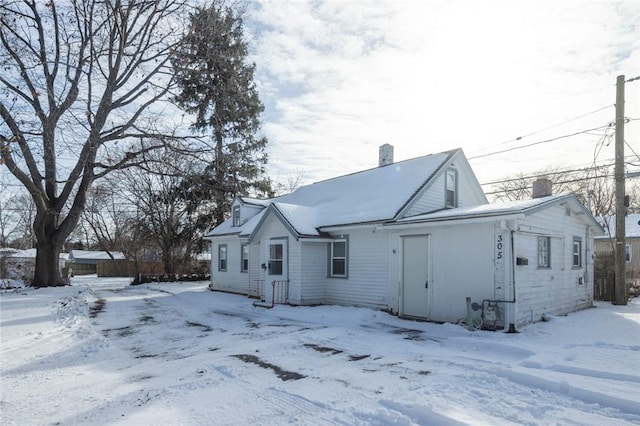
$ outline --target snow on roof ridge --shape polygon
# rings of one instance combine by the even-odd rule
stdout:
[[[323,227],[362,223],[370,223],[390,220],[396,217],[398,212],[423,188],[454,155],[462,150],[458,148],[453,150],[416,157],[394,163],[344,175],[302,186],[291,193],[261,201],[266,208],[279,202],[283,207],[279,209],[274,207],[296,232],[306,235],[318,235],[317,229]],[[206,235],[210,236],[248,232],[253,232],[252,226],[258,225],[258,221],[250,220],[241,226],[242,232],[237,228],[232,227],[227,220]],[[307,215],[302,214],[303,209]]]
[[[408,162],[416,161],[432,156],[446,154],[449,156],[458,151],[462,151],[460,147],[455,149],[449,150],[441,152],[433,153],[428,154],[416,157],[406,159],[380,166],[377,166],[362,170],[349,173],[343,175],[337,176],[314,182],[311,184],[305,186],[320,184],[326,182],[359,174],[373,171],[388,167],[401,165]]]

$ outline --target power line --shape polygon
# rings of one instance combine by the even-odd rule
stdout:
[[[575,169],[571,169],[554,171],[545,172],[533,175],[521,176],[513,178],[496,180],[479,184],[482,186],[486,186],[523,180],[526,180],[534,178],[543,177],[551,175],[568,174],[580,172],[584,172],[594,168],[610,167],[615,164],[611,163],[609,164],[602,164],[595,167],[584,167]]]
[[[610,104],[592,111],[566,120],[556,124],[550,126],[512,139],[490,146],[488,147],[505,145],[506,144],[519,141],[527,137],[532,136],[562,125],[585,117],[615,106],[614,104]]]
[[[640,159],[640,154],[639,156],[637,152],[636,154],[636,152],[626,140],[624,142],[627,147],[633,152],[638,159]]]
[[[467,158],[470,160],[481,158],[508,152],[542,144],[548,143],[562,139],[571,137],[586,133],[597,130],[605,129],[611,126],[609,122],[608,124],[594,128],[588,129],[581,131],[556,137],[519,146],[489,153],[475,156]]]
[[[612,177],[615,175],[609,173],[607,174],[591,177],[587,177],[576,179],[571,179],[560,181],[554,182],[554,184],[562,184],[579,182],[601,178]],[[507,190],[497,190],[489,192],[485,192],[485,195],[491,195],[527,189],[529,188],[529,185],[515,188],[510,188]]]

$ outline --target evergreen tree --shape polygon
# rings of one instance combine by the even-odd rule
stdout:
[[[195,212],[205,203],[212,202],[211,213],[200,219],[209,227],[217,225],[224,220],[234,196],[270,192],[270,183],[264,176],[264,166],[267,160],[265,149],[267,142],[266,138],[259,136],[260,124],[259,117],[263,109],[254,81],[255,64],[247,62],[248,44],[243,38],[242,12],[215,0],[210,4],[197,7],[190,16],[191,30],[185,37],[173,60],[178,84],[181,90],[175,97],[176,103],[196,117],[192,128],[209,132],[214,144],[214,157],[202,174],[193,175],[185,180],[179,193],[186,194]]]

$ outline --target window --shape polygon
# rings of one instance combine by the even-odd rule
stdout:
[[[218,246],[218,270],[221,271],[226,271],[227,269],[227,246],[226,244],[222,244]]]
[[[550,261],[550,237],[544,237],[540,236],[542,237],[538,237],[538,267],[545,268],[551,268]]]
[[[233,220],[233,226],[240,226],[240,208],[239,206],[235,206],[233,209],[233,214],[232,212]]]
[[[283,244],[270,244],[269,257],[268,267],[269,269],[269,275],[283,275]]]
[[[455,170],[447,170],[446,175],[445,201],[445,207],[449,208],[453,208],[457,207],[457,190],[456,192],[457,184],[457,175]]]
[[[347,277],[347,256],[348,250],[347,243],[347,239],[338,239],[331,243],[330,244],[330,266],[329,275],[332,277]]]
[[[632,249],[631,245],[627,244],[625,246],[625,262],[628,263],[631,261],[632,253]]]
[[[248,272],[249,268],[249,245],[244,243],[241,247],[241,272]]]
[[[577,268],[582,267],[582,242],[581,238],[574,237],[573,242],[573,267]]]

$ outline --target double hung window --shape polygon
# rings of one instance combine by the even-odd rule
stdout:
[[[222,244],[218,246],[218,270],[221,271],[226,271],[227,269],[227,246],[226,244]]]
[[[241,272],[248,272],[249,268],[249,245],[244,243],[241,247]]]
[[[544,236],[540,236],[538,239],[538,267],[543,268],[551,268],[550,260],[551,248],[551,244],[550,246],[551,241],[550,237]]]
[[[347,260],[348,248],[347,239],[338,239],[330,243],[330,268],[329,275],[332,277],[347,277]]]
[[[269,261],[268,263],[269,275],[283,275],[283,244],[270,244],[269,249]]]
[[[455,170],[451,169],[446,171],[445,196],[445,208],[453,208],[457,207],[457,174]]]
[[[573,251],[572,255],[573,261],[573,266],[574,268],[578,268],[582,267],[582,239],[577,237],[573,239]]]

